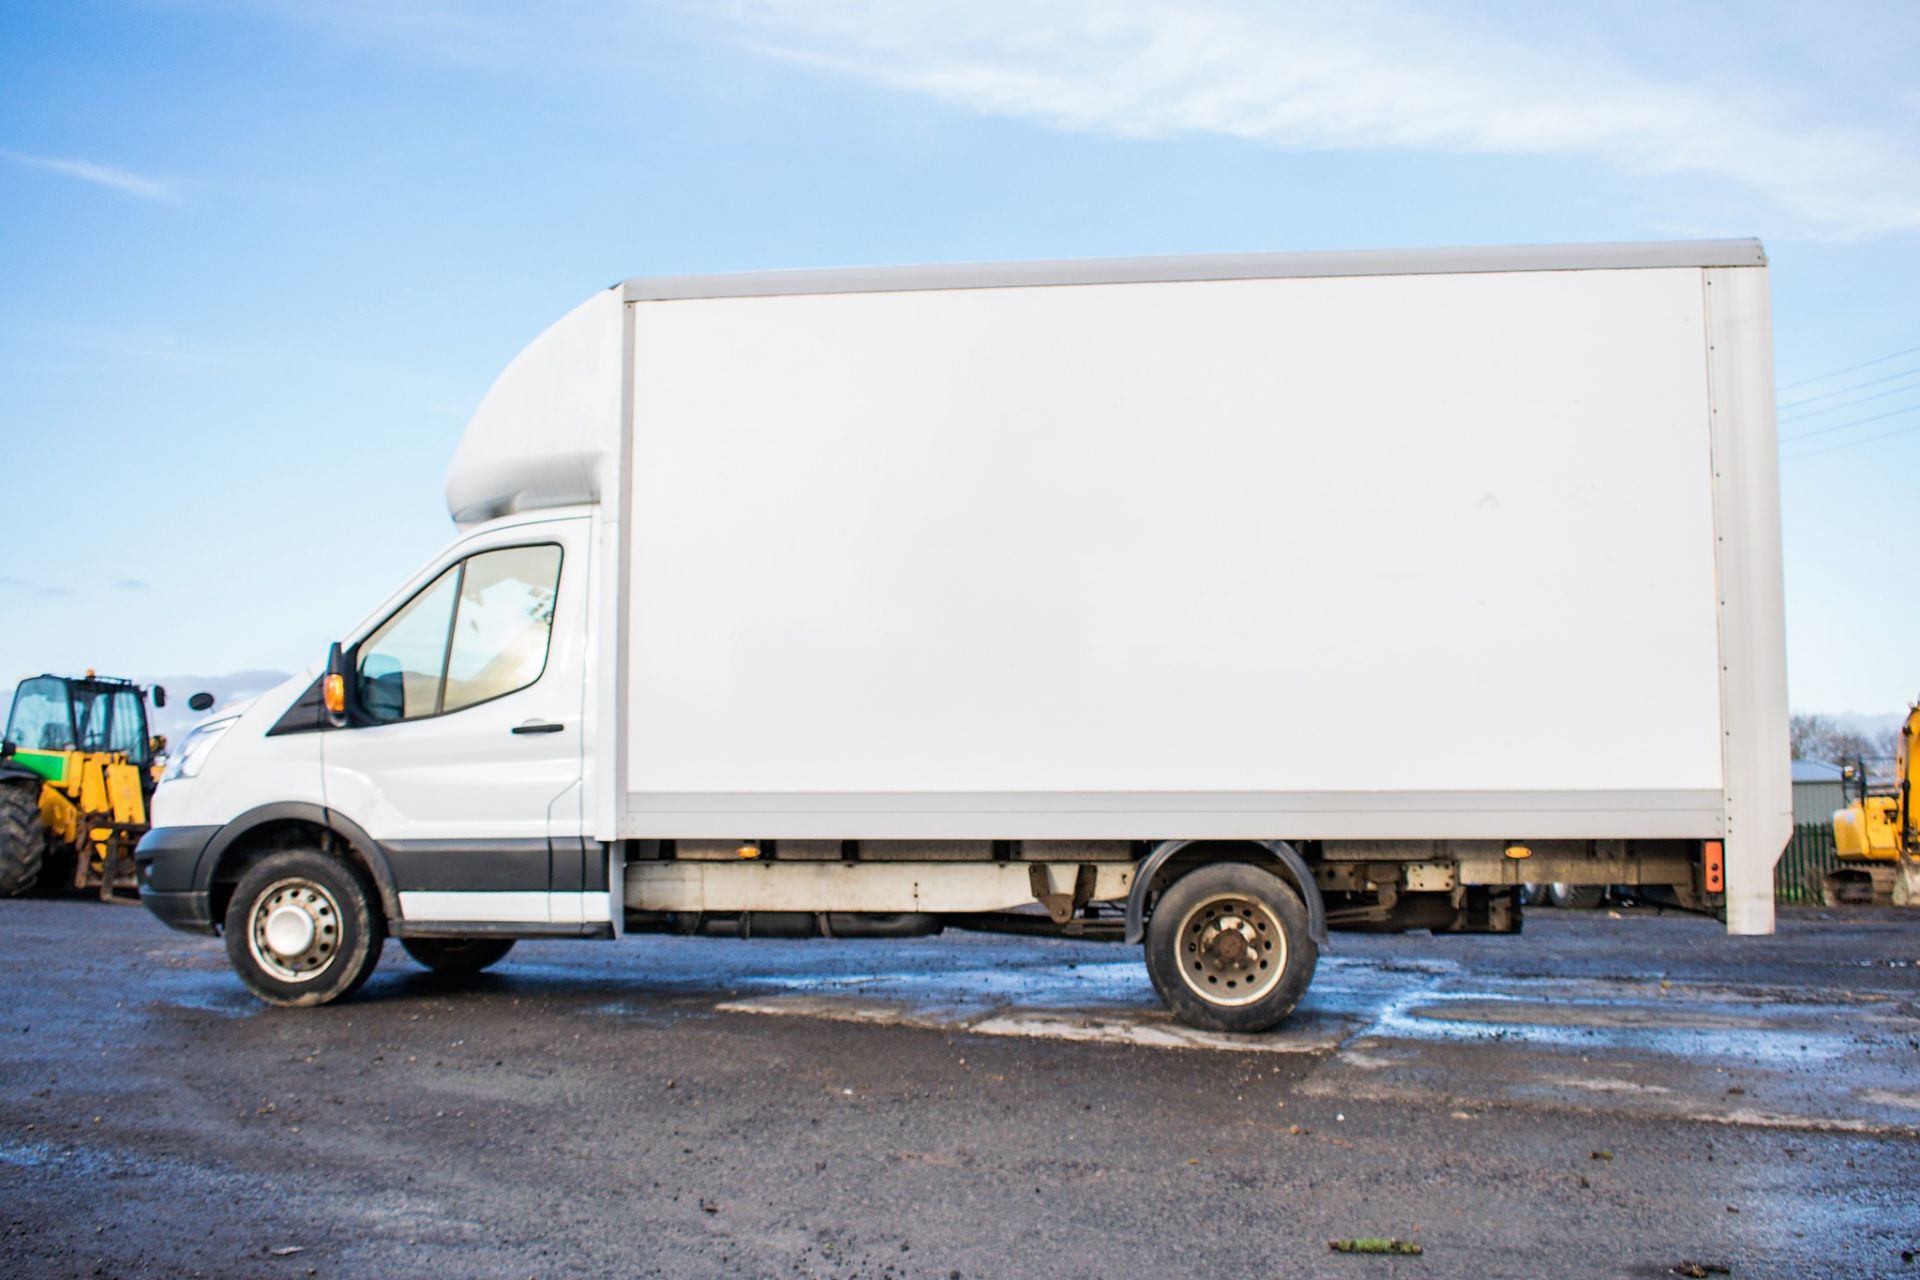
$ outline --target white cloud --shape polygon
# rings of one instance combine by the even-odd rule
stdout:
[[[44,157],[31,155],[10,150],[0,150],[0,156],[14,163],[55,173],[151,201],[174,204],[180,203],[181,198],[177,190],[170,184],[138,175],[131,172],[81,159]]]
[[[1240,0],[738,0],[728,10],[738,39],[773,56],[988,114],[1031,120],[1060,129],[1131,138],[1222,135],[1295,150],[1406,151],[1588,157],[1636,175],[1703,175],[1760,196],[1808,232],[1844,236],[1920,229],[1920,149],[1896,94],[1883,113],[1859,106],[1859,84],[1808,82],[1806,66],[1752,35],[1751,24],[1776,20],[1775,46],[1802,48],[1793,17],[1761,7],[1725,15],[1717,48],[1698,39],[1716,26],[1704,12],[1671,19],[1657,7],[1612,9],[1582,29],[1554,10],[1496,14],[1485,4],[1450,13],[1442,6],[1359,0],[1336,6],[1282,5]]]

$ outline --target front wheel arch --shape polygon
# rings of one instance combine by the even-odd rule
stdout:
[[[251,809],[222,826],[200,856],[196,878],[208,890],[212,920],[221,921],[235,885],[254,861],[276,850],[297,847],[318,848],[358,868],[373,883],[384,919],[389,922],[401,920],[397,890],[383,850],[362,828],[336,811],[308,802],[280,802]]]

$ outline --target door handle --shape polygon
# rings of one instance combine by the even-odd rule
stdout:
[[[510,732],[516,735],[533,734],[547,734],[561,732],[565,726],[561,723],[529,721],[511,728]]]

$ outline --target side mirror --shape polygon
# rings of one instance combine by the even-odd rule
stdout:
[[[326,672],[322,682],[322,700],[330,724],[336,728],[345,728],[349,722],[347,703],[347,658],[340,642],[334,642],[330,647]]]
[[[151,702],[154,708],[161,709],[165,707],[167,702],[167,695],[164,686],[156,684],[151,687],[150,692]]]
[[[202,691],[192,694],[188,700],[188,707],[195,712],[204,712],[211,709],[215,703],[215,698],[211,693]]]

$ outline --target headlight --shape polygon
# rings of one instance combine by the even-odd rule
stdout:
[[[190,732],[178,751],[169,762],[161,781],[193,778],[200,772],[214,747],[239,717],[233,716],[200,725]]]

